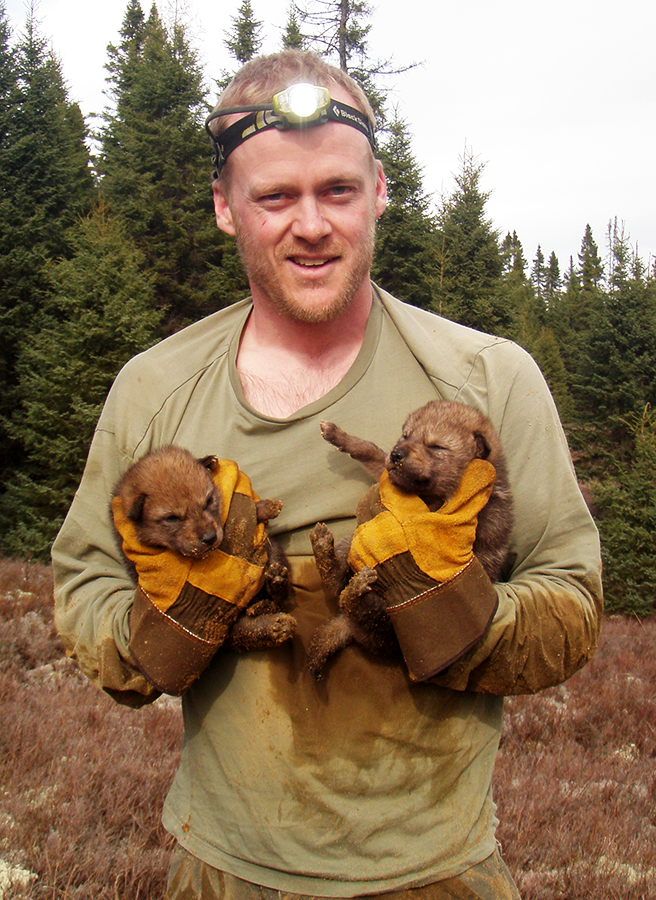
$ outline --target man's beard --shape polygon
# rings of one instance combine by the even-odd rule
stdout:
[[[298,322],[313,324],[326,323],[334,320],[350,305],[364,281],[369,278],[373,259],[375,240],[375,219],[352,259],[345,280],[338,291],[329,302],[317,307],[305,305],[295,297],[293,291],[287,292],[276,275],[276,271],[267,258],[261,253],[257,243],[241,231],[240,227],[235,223],[236,238],[240,257],[250,282],[264,294],[278,312]],[[308,246],[292,240],[288,244],[282,245],[276,252],[276,260],[282,267],[286,258],[297,255],[301,256],[308,251]],[[340,244],[328,237],[325,242],[311,245],[310,249],[313,254],[340,257]],[[320,290],[325,287],[325,280],[321,279],[298,288],[306,297],[310,297],[313,289]]]

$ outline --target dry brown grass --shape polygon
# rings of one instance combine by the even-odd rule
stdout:
[[[0,559],[0,900],[156,900],[163,895],[170,843],[160,824],[161,805],[178,761],[181,726],[178,702],[165,700],[136,712],[117,705],[87,682],[64,656],[52,626],[50,573],[48,567]],[[599,653],[593,662],[566,684],[533,697],[509,698],[495,786],[501,824],[497,835],[525,900],[649,900],[656,895],[656,620],[607,619]]]
[[[496,768],[496,794],[501,822],[498,834],[507,863],[514,873],[524,900],[614,900],[649,900],[656,895],[656,621],[615,617],[605,620],[599,652],[592,662],[565,684],[534,696],[508,699],[502,745]]]
[[[90,685],[63,653],[52,626],[50,574],[46,567],[0,561],[0,846],[0,898],[43,900],[147,900],[163,896],[170,843],[159,822],[163,799],[177,764],[181,731],[179,703],[164,700],[137,712],[117,705],[111,699]]]

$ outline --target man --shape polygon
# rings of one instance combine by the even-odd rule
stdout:
[[[247,63],[227,90],[212,121],[218,168],[214,191],[217,225],[236,237],[251,285],[252,298],[210,316],[134,359],[119,375],[101,416],[80,489],[54,548],[57,621],[63,640],[92,680],[123,702],[140,705],[171,684],[182,685],[185,732],[182,760],[165,806],[163,823],[176,839],[168,898],[253,898],[275,894],[344,897],[417,891],[422,898],[516,898],[518,894],[496,848],[491,776],[500,733],[503,694],[534,692],[566,679],[595,653],[601,612],[598,539],[575,479],[555,409],[538,369],[520,348],[400,303],[371,284],[369,277],[376,220],[385,208],[385,177],[372,151],[372,113],[359,87],[313,55],[291,51]],[[304,666],[305,650],[315,627],[329,616],[307,535],[317,521],[326,522],[337,538],[353,533],[355,506],[372,481],[357,464],[322,441],[318,423],[324,418],[383,447],[392,446],[409,411],[436,397],[461,400],[489,414],[504,444],[516,508],[509,581],[493,586],[471,561],[438,584],[421,572],[393,579],[394,604],[428,597],[421,627],[434,633],[427,672],[417,676],[410,663],[381,661],[351,646],[332,659],[326,681],[317,685]],[[269,527],[288,555],[294,585],[288,609],[299,621],[296,638],[278,648],[241,655],[209,646],[175,596],[163,612],[127,580],[107,510],[113,484],[134,459],[168,442],[237,461],[259,495],[283,500],[283,512]],[[327,115],[288,122],[280,93],[303,81],[329,92]],[[277,111],[248,111],[242,107],[268,103],[277,95]],[[177,643],[175,653],[163,650],[171,633]],[[436,557],[444,548],[426,542]],[[203,595],[213,610],[213,590]]]

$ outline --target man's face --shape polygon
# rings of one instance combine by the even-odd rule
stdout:
[[[236,236],[255,302],[268,303],[279,312],[301,322],[330,322],[355,299],[369,293],[369,275],[373,254],[376,220],[385,208],[386,192],[382,167],[373,160],[367,138],[354,128],[337,123],[309,127],[305,132],[269,130],[243,143],[230,156],[227,187],[215,187],[215,205],[218,227]],[[348,93],[334,98],[352,104]]]

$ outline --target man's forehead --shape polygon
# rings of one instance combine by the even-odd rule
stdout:
[[[265,132],[239,146],[230,157],[226,165],[226,172],[231,177],[244,177],[253,183],[277,183],[281,186],[302,177],[308,181],[332,183],[363,178],[371,171],[373,156],[366,138],[354,129],[344,127],[337,123],[330,122],[320,127],[303,130],[279,131],[275,129]]]

